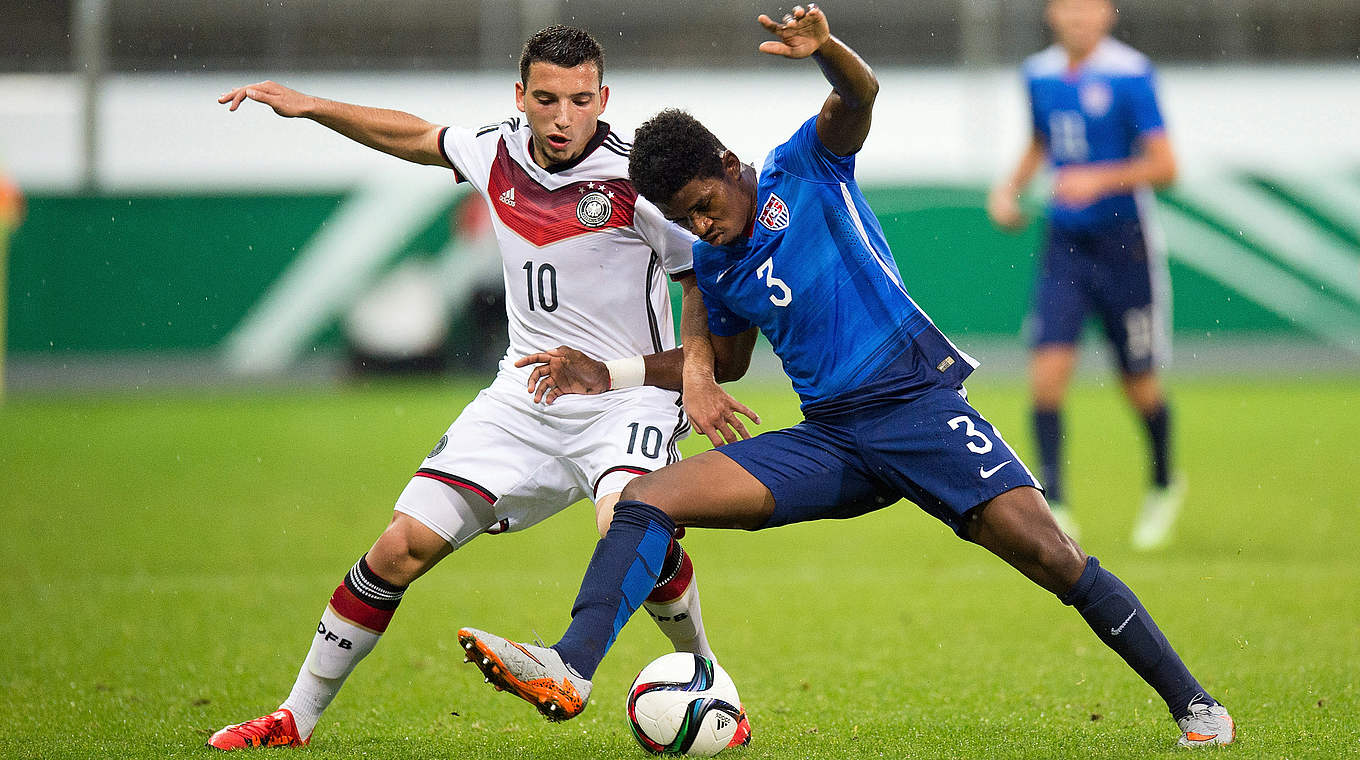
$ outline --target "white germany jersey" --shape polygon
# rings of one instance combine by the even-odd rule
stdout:
[[[502,258],[510,343],[499,373],[527,378],[530,368],[516,369],[511,364],[522,356],[565,344],[602,361],[657,352],[676,347],[667,278],[692,272],[692,235],[667,221],[651,203],[640,197],[626,176],[630,146],[602,121],[580,158],[544,170],[532,160],[530,130],[519,117],[475,130],[453,127],[443,129],[438,143],[460,180],[472,184],[488,203]]]

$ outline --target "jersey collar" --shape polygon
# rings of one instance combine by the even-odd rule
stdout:
[[[551,175],[569,170],[577,166],[601,146],[610,132],[610,125],[602,120],[597,122],[597,128],[594,134],[587,143],[584,150],[576,157],[567,161],[556,163],[542,169]],[[528,156],[533,157],[533,136],[531,132],[528,141]]]

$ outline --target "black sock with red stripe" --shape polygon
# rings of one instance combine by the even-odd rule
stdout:
[[[331,606],[342,616],[377,633],[385,631],[407,587],[394,585],[379,577],[366,562],[366,553],[355,564],[346,575],[343,582],[335,591],[331,599]]]

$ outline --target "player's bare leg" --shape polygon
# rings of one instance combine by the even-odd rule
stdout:
[[[1020,487],[1006,492],[980,508],[970,527],[970,538],[1000,557],[1068,605],[1075,607],[1098,637],[1130,665],[1161,696],[1182,732],[1180,743],[1185,746],[1232,743],[1236,727],[1225,709],[1195,680],[1134,593],[1095,559],[1084,554],[1078,545],[1058,528],[1037,488]]]
[[[1187,485],[1183,477],[1173,473],[1170,460],[1170,412],[1157,373],[1149,372],[1125,374],[1121,379],[1125,394],[1142,420],[1148,436],[1150,459],[1150,484],[1139,514],[1132,537],[1134,549],[1149,550],[1162,547],[1170,540],[1173,528],[1184,501]]]
[[[765,523],[774,511],[774,497],[763,483],[719,450],[710,450],[652,473],[645,479],[634,480],[624,489],[623,498],[653,504],[668,514],[681,527],[756,529]]]
[[[1023,487],[1013,489],[998,496],[981,509],[971,526],[969,538],[1009,563],[1032,581],[1054,594],[1061,595],[1073,586],[1081,574],[1087,558],[1074,539],[1060,529],[1038,489]]]
[[[1049,343],[1038,346],[1032,355],[1030,368],[1033,411],[1033,432],[1040,454],[1042,481],[1048,494],[1047,502],[1063,531],[1074,538],[1079,536],[1079,528],[1065,500],[1062,477],[1062,409],[1068,387],[1077,363],[1077,353],[1075,344]]]
[[[350,569],[323,612],[311,646],[287,699],[275,713],[219,730],[207,741],[210,747],[227,750],[259,746],[301,746],[307,744],[320,717],[338,693],[348,675],[376,645],[387,626],[407,586],[454,550],[443,538],[407,514],[397,513],[370,550]]]

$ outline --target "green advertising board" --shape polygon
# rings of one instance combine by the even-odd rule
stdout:
[[[266,296],[288,299],[281,284],[304,250],[321,245],[322,230],[341,224],[354,194],[202,195],[31,196],[27,218],[12,240],[7,302],[10,356],[219,351]],[[1203,336],[1262,333],[1309,336],[1360,355],[1360,236],[1353,221],[1261,177],[1242,177],[1227,189],[1178,190],[1162,199],[1160,218],[1168,235],[1175,333]],[[1016,336],[1021,330],[1043,230],[1038,222],[1016,235],[996,231],[985,217],[983,188],[954,186],[880,186],[866,189],[914,298],[951,336]],[[369,278],[409,257],[429,256],[445,248],[451,235],[450,217],[457,195],[417,215],[379,256],[382,266],[366,271]],[[333,343],[340,313],[325,315],[309,327],[299,351]],[[1258,222],[1253,227],[1233,215],[1245,204]]]

